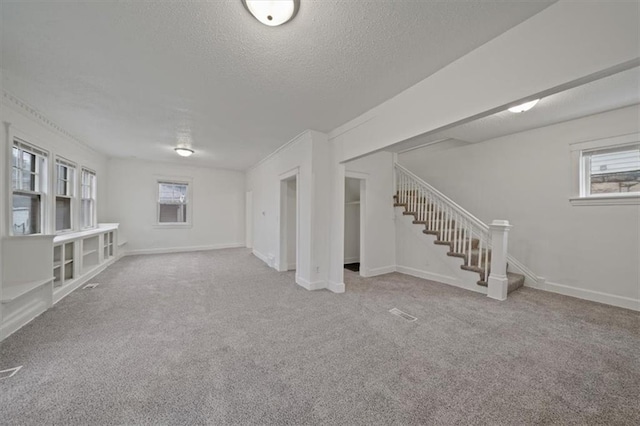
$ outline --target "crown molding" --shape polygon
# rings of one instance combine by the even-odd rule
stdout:
[[[81,147],[100,155],[109,156],[105,153],[97,150],[65,129],[61,126],[47,117],[35,108],[11,93],[3,89],[2,92],[4,101],[6,101],[9,105],[17,107],[21,111],[42,125],[53,130]]]

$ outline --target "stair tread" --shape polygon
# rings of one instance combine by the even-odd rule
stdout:
[[[507,272],[508,284],[508,288],[507,292],[508,294],[520,288],[524,285],[525,276],[521,274],[511,272]],[[477,284],[481,286],[488,287],[488,282],[480,280]]]

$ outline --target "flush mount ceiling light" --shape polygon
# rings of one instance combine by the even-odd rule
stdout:
[[[188,148],[180,147],[176,147],[175,150],[177,154],[184,157],[188,157],[192,155],[194,152],[194,150]]]
[[[525,112],[529,110],[535,106],[539,101],[541,99],[537,99],[532,101],[528,102],[509,108],[508,110],[513,113],[520,113]]]
[[[279,26],[291,20],[296,14],[299,8],[300,0],[241,0],[246,9],[258,20],[262,23],[268,26]]]

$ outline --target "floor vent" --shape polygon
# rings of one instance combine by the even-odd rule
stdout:
[[[396,308],[394,308],[389,310],[389,312],[406,320],[410,322],[416,321],[418,319],[417,318],[406,313]]]
[[[23,366],[19,366],[14,368],[3,370],[0,371],[0,380],[10,378],[14,376],[22,367]]]
[[[98,283],[90,283],[86,285],[82,288],[85,289],[92,289],[98,286],[100,284]]]

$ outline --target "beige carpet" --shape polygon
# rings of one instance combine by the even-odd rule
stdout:
[[[640,424],[640,315],[634,312],[528,289],[516,292],[505,302],[496,302],[478,294],[394,273],[366,280],[346,270],[347,293],[338,296],[327,291],[308,292],[293,283],[293,273],[276,273],[244,249],[124,258],[92,281],[101,282],[94,290],[77,290],[49,311],[0,344],[0,369],[23,365],[23,369],[11,379],[0,380],[0,425],[109,425],[340,424],[345,425],[404,424]],[[387,312],[394,306],[418,318],[411,323]]]

